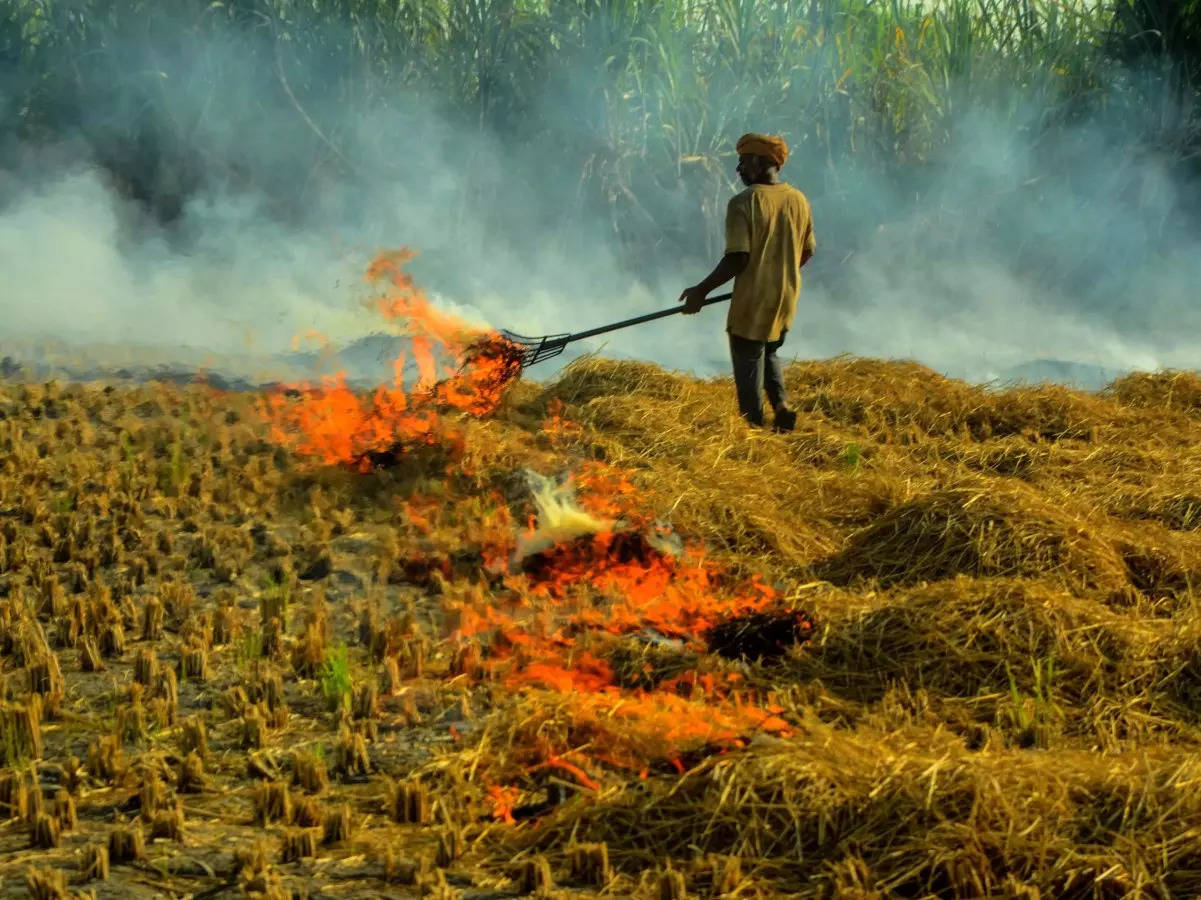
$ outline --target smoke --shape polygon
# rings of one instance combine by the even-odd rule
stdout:
[[[674,304],[681,289],[700,280],[717,260],[724,198],[739,188],[732,178],[707,219],[697,216],[698,201],[680,189],[648,190],[629,201],[663,232],[642,223],[633,242],[582,185],[581,171],[603,166],[608,124],[587,89],[588,65],[562,83],[531,86],[531,105],[564,136],[563,148],[486,127],[452,111],[432,92],[404,94],[382,107],[312,89],[327,73],[250,66],[233,30],[171,48],[174,78],[162,77],[156,103],[120,86],[82,102],[52,141],[21,144],[0,180],[0,355],[48,346],[124,348],[145,358],[236,361],[268,377],[298,336],[312,329],[341,346],[388,326],[365,308],[364,268],[377,251],[406,245],[421,251],[409,269],[438,304],[474,322],[533,335],[579,330]],[[900,174],[827,158],[801,138],[783,175],[811,196],[819,245],[783,355],[809,358],[848,354],[910,358],[975,381],[1002,377],[1031,360],[1062,360],[1110,371],[1194,366],[1201,322],[1195,287],[1201,280],[1197,190],[1152,150],[1136,156],[1130,104],[1053,131],[1036,127],[1041,111],[1032,101],[1027,114],[961,113],[939,158]],[[545,378],[580,351],[645,360],[704,375],[727,371],[724,313],[719,307],[586,341],[530,374]],[[743,130],[798,132],[798,125],[775,105],[729,127],[729,143]],[[137,134],[104,144],[142,154],[155,165],[134,171],[97,152],[96,134]],[[162,63],[163,46],[133,43],[119,48],[133,70]],[[178,202],[173,208],[154,207],[163,196]]]
[[[1036,360],[1068,360],[1111,372],[1195,367],[1199,343],[1193,338],[1201,319],[1195,299],[1201,272],[1201,242],[1196,228],[1197,184],[1170,172],[1164,156],[1148,152],[1131,160],[1139,125],[1117,113],[1111,117],[1096,116],[1044,139],[1031,138],[1034,128],[1009,127],[983,114],[965,118],[943,154],[937,177],[923,179],[921,196],[900,197],[881,179],[861,175],[848,199],[850,206],[883,208],[867,242],[833,271],[824,267],[810,278],[796,328],[821,352],[848,350],[860,355],[915,358],[978,381],[1001,377],[1011,368]]]

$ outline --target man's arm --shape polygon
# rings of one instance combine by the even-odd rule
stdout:
[[[678,302],[685,302],[684,315],[690,315],[699,312],[703,301],[711,291],[727,282],[739,274],[747,265],[749,258],[749,252],[727,252],[707,277],[698,284],[683,291]]]
[[[799,266],[798,268],[803,268],[808,261],[813,257],[816,247],[816,241],[811,216],[807,223],[802,249],[802,254]]]

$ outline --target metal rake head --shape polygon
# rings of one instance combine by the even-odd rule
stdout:
[[[502,330],[501,334],[505,340],[521,349],[521,363],[523,368],[544,360],[560,355],[568,342],[569,335],[565,334],[549,335],[538,337],[530,337],[516,334],[507,330]]]

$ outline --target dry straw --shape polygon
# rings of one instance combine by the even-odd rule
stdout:
[[[939,730],[909,728],[886,734],[865,729],[852,733],[811,721],[795,739],[702,763],[676,783],[638,786],[588,802],[576,802],[538,829],[514,833],[509,848],[564,848],[570,840],[604,840],[621,867],[637,869],[663,857],[685,859],[699,851],[738,856],[784,883],[813,882],[815,865],[855,857],[866,860],[874,884],[905,895],[983,896],[1000,891],[1008,874],[1039,887],[1048,896],[1062,896],[1069,885],[1083,884],[1090,890],[1146,890],[1165,879],[1179,890],[1194,883],[1176,861],[1191,852],[1164,827],[1179,816],[1196,814],[1184,794],[1201,774],[1196,763],[1147,752],[1105,758],[1070,750],[1045,758],[1020,751],[975,754]]]

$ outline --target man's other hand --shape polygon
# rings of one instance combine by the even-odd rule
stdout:
[[[684,290],[677,301],[685,304],[683,311],[683,315],[692,315],[698,313],[702,308],[702,306],[708,292],[704,290],[699,286],[692,286]]]

